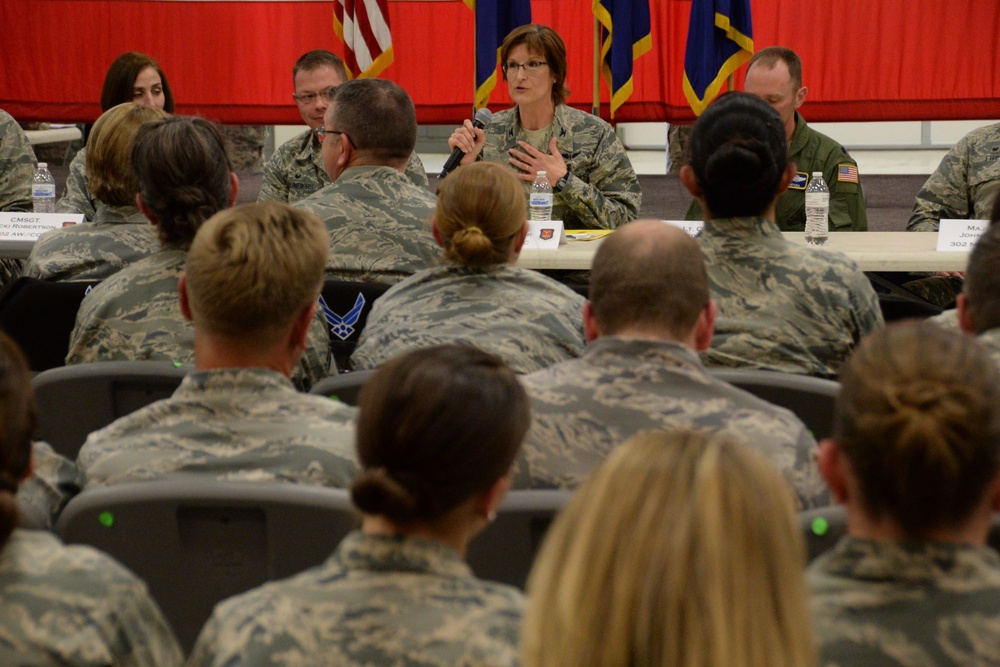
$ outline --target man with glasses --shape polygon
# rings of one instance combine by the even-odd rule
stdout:
[[[265,167],[263,182],[257,201],[278,201],[293,203],[314,193],[331,182],[324,170],[321,155],[321,139],[315,132],[322,124],[324,115],[329,105],[328,91],[344,83],[348,79],[344,63],[340,57],[326,50],[312,50],[300,57],[293,67],[294,98],[302,117],[309,129],[283,144],[275,153]],[[412,153],[406,166],[406,174],[416,185],[427,187],[428,181],[423,165],[416,154]]]
[[[326,224],[330,241],[330,254],[327,265],[327,276],[342,280],[395,283],[431,265],[440,253],[427,225],[437,201],[430,191],[413,183],[404,172],[415,143],[417,128],[413,103],[405,91],[390,80],[358,79],[339,85],[325,113],[323,124],[316,132],[322,139],[322,162],[330,184],[293,205],[315,213]]]

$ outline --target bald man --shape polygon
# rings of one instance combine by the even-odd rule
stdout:
[[[697,355],[711,345],[716,307],[709,293],[707,274],[699,245],[681,230],[653,219],[627,224],[605,239],[594,258],[588,302],[582,307],[588,350],[583,356],[522,377],[532,401],[533,423],[524,446],[516,486],[573,488],[619,444],[640,430],[696,427],[728,434],[762,453],[788,478],[803,508],[825,505],[829,498],[813,461],[817,444],[797,416],[708,375]]]

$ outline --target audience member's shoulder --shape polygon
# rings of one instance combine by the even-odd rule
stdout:
[[[90,589],[107,595],[130,590],[145,590],[145,586],[132,572],[104,553],[85,545],[63,545],[56,536],[45,531],[29,530],[16,530],[4,548],[0,571],[12,568],[26,576],[44,577],[45,581],[62,586],[66,592],[74,590],[74,585],[89,582],[100,585]]]
[[[961,146],[972,147],[982,144],[1000,144],[1000,122],[974,129],[968,133],[956,144],[956,148]]]

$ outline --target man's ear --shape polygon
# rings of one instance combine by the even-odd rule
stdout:
[[[182,273],[179,278],[178,285],[179,301],[181,313],[185,320],[189,321],[193,321],[192,312],[190,306],[186,283],[186,273]]]
[[[960,329],[964,332],[974,336],[976,332],[974,326],[969,302],[967,297],[963,292],[957,296],[956,305],[958,320]]]
[[[590,301],[588,300],[582,305],[582,315],[584,328],[585,338],[588,344],[592,342],[601,336],[600,328],[598,324]]]
[[[808,92],[808,87],[803,86],[796,92],[795,97],[795,109],[797,110],[805,102]]]
[[[717,311],[717,305],[715,301],[710,299],[701,312],[696,322],[695,337],[696,352],[701,352],[710,348],[712,339],[714,332],[714,323]]]
[[[837,504],[845,504],[849,497],[846,466],[849,464],[838,446],[832,439],[826,438],[819,443],[819,451],[817,459],[817,465],[821,475],[825,480],[833,498]]]

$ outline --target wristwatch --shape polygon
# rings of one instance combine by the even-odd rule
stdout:
[[[556,182],[553,188],[554,191],[558,192],[562,190],[566,185],[570,176],[570,172],[568,172]]]

